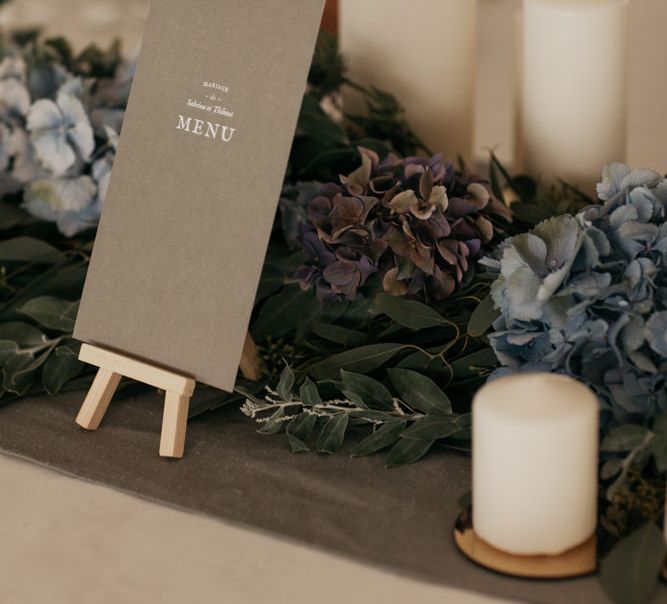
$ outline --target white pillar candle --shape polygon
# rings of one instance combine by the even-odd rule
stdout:
[[[373,85],[394,94],[406,109],[408,119],[424,142],[435,152],[442,152],[454,160],[459,154],[466,158],[471,158],[476,54],[477,0],[417,0],[413,2],[402,0],[341,0],[339,35],[341,49],[350,69],[350,78],[367,88]],[[344,97],[348,107],[357,111],[362,107],[351,91]]]
[[[517,555],[558,555],[579,545],[594,535],[597,519],[598,449],[599,402],[593,392],[584,385],[568,377],[549,374],[520,374],[492,381],[478,391],[473,404],[473,522],[476,533],[483,540],[500,550]]]
[[[524,0],[524,30],[522,122],[523,155],[526,171],[533,176],[542,177],[548,182],[558,178],[576,185],[591,194],[594,184],[599,181],[603,165],[613,161],[624,161],[626,153],[627,47],[627,0]]]

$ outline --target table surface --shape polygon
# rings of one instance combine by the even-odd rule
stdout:
[[[503,601],[433,585],[399,576],[305,546],[227,524],[218,520],[158,505],[109,488],[78,480],[11,457],[0,455],[0,539],[0,601],[15,604],[168,604],[228,602],[236,604],[316,602],[320,604],[347,602],[368,602],[430,604],[453,602],[460,604],[491,604]]]
[[[232,558],[226,557],[226,533],[218,531],[211,548],[228,573],[237,573],[250,563],[283,586],[283,549],[287,543],[309,544],[318,550],[356,560],[360,571],[376,569],[362,581],[358,598],[384,591],[382,575],[375,575],[378,569],[420,581],[410,587],[410,593],[428,602],[433,584],[441,587],[445,596],[452,587],[490,596],[546,604],[602,604],[608,601],[594,577],[562,582],[519,581],[483,570],[456,552],[451,533],[453,520],[460,511],[459,498],[470,486],[470,463],[466,457],[437,447],[417,465],[386,471],[382,454],[351,460],[348,454],[361,435],[352,433],[339,453],[331,456],[312,454],[292,455],[282,435],[259,437],[255,425],[230,406],[190,420],[185,458],[178,461],[160,459],[157,452],[164,400],[157,392],[129,387],[117,394],[98,432],[84,431],[73,423],[84,393],[66,393],[52,398],[36,397],[0,407],[0,451],[70,475],[112,487],[151,501],[217,518],[227,525],[248,527],[248,548],[235,547]],[[84,573],[68,571],[59,579],[69,585],[103,565],[106,573],[98,578],[105,589],[116,586],[116,566],[123,571],[119,581],[132,587],[136,582],[128,572],[146,573],[142,565],[128,568],[122,556],[136,547],[152,569],[164,563],[142,552],[167,532],[178,542],[196,544],[201,533],[174,516],[164,528],[136,523],[138,547],[120,529],[128,515],[96,503],[85,504],[96,514],[89,521],[77,511],[79,497],[68,484],[60,486],[69,499],[62,506],[70,509],[66,524],[53,536],[50,529],[18,534],[18,540],[29,552],[17,561],[42,581],[0,582],[0,602],[4,602],[1,589],[39,589],[51,583],[55,592],[60,586],[50,571],[26,562],[48,545],[78,551],[86,568]],[[43,527],[58,527],[64,520],[46,483],[26,472],[28,492],[21,492],[19,479],[4,480],[0,504],[10,507],[5,515],[0,508],[0,535],[7,542],[14,531],[34,523]],[[278,552],[270,563],[256,561],[254,533],[271,538]],[[193,407],[209,407],[218,394],[202,388],[195,393]],[[247,602],[273,599],[273,592],[248,584]],[[170,580],[180,584],[199,566],[187,555],[181,576],[169,574]],[[320,576],[328,587],[329,563],[318,563],[317,568],[305,567],[304,574]],[[216,573],[205,583],[227,595],[229,588]],[[10,569],[20,549],[12,545],[6,549]],[[96,540],[103,544],[110,539],[116,550],[100,552]],[[300,582],[300,571],[287,577],[287,588]],[[181,548],[161,545],[166,553]],[[160,585],[148,586],[156,593]],[[351,586],[351,596],[359,590]]]

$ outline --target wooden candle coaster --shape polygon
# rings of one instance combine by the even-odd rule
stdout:
[[[463,554],[477,564],[493,571],[512,576],[533,579],[561,579],[579,577],[594,573],[597,567],[596,554],[596,540],[595,535],[583,544],[562,554],[554,556],[541,555],[537,556],[524,556],[507,553],[497,549],[483,540],[476,534],[472,525],[472,514],[469,510],[462,513],[458,519],[454,528],[454,537],[456,545]]]

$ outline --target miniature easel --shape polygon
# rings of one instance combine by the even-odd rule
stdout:
[[[97,430],[122,377],[126,377],[165,391],[165,402],[159,454],[163,457],[182,458],[184,453],[184,446],[190,399],[194,392],[196,383],[194,379],[169,371],[93,345],[82,344],[79,356],[80,361],[99,367],[98,372],[76,419],[77,424],[87,430]],[[247,335],[240,368],[243,375],[248,379],[257,380],[261,375],[256,347],[251,337]]]

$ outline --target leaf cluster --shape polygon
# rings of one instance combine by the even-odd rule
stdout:
[[[355,442],[350,451],[352,457],[368,456],[388,448],[386,466],[391,468],[413,463],[422,458],[438,440],[459,449],[468,447],[470,436],[470,414],[454,414],[451,400],[433,381],[419,372],[400,368],[388,369],[384,383],[368,376],[340,369],[337,379],[314,381],[307,377],[297,387],[296,376],[291,367],[286,366],[275,390],[268,388],[264,400],[249,394],[242,411],[261,424],[260,434],[273,434],[284,432],[292,453],[302,453],[314,448],[320,453],[333,454],[343,447],[347,435],[351,435]],[[365,437],[360,440],[357,436],[362,430]]]
[[[307,418],[296,419],[302,413],[328,418],[327,408],[335,400],[334,412],[349,416],[347,423],[331,424],[344,435],[353,426],[356,434],[365,433],[368,440],[363,441],[370,455],[373,443],[384,443],[394,436],[392,443],[400,453],[407,446],[408,452],[390,455],[389,466],[413,462],[422,457],[436,441],[453,437],[449,431],[457,428],[457,447],[466,450],[468,434],[463,438],[464,425],[469,413],[472,396],[497,366],[497,361],[484,336],[497,314],[488,302],[479,304],[488,295],[489,284],[480,277],[478,281],[441,304],[433,305],[379,293],[372,299],[319,303],[313,293],[302,291],[290,283],[259,303],[251,331],[261,346],[273,337],[295,343],[302,353],[297,357],[283,356],[291,365],[284,369],[278,386],[270,390],[266,401],[250,398],[245,410],[266,424],[266,413],[276,414],[270,428],[263,426],[262,431],[277,432],[294,420],[299,427]],[[304,411],[298,408],[315,389],[319,395],[313,398],[320,407]],[[406,429],[413,440],[420,433],[420,446],[398,440]],[[453,416],[444,421],[440,416],[445,408]],[[316,429],[309,418],[306,427]],[[438,418],[430,416],[440,409]]]
[[[0,240],[0,366],[2,374],[0,389],[0,402],[6,402],[18,397],[45,391],[49,394],[57,394],[69,382],[79,387],[86,387],[87,378],[77,384],[76,380],[85,368],[77,359],[79,346],[71,337],[87,265],[87,257],[82,249],[76,250],[74,241],[63,249],[43,240],[24,235]],[[29,232],[29,228],[20,229]]]
[[[309,87],[304,97],[290,158],[287,176],[287,183],[316,180],[326,182],[336,180],[339,174],[348,173],[354,169],[359,157],[356,150],[359,146],[368,148],[383,156],[395,151],[403,155],[412,155],[427,149],[407,121],[404,109],[398,100],[388,92],[377,89],[366,89],[347,77],[345,63],[338,51],[336,38],[327,32],[321,32],[309,75]],[[351,114],[341,105],[341,97],[344,91],[356,90],[367,110],[361,114]]]

